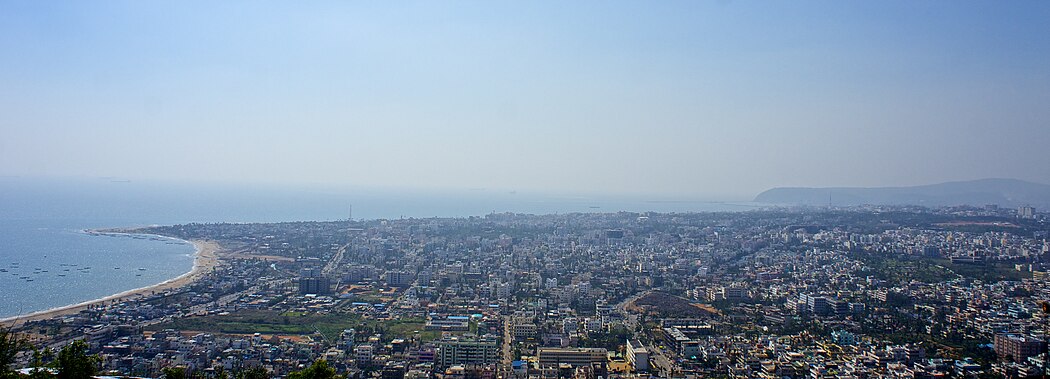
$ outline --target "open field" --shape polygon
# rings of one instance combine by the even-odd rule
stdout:
[[[658,317],[681,318],[688,318],[709,317],[717,315],[718,311],[711,307],[704,305],[691,302],[687,299],[662,292],[653,291],[627,304],[627,309],[636,312],[645,312],[653,314]]]

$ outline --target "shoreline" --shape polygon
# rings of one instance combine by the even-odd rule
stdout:
[[[45,320],[65,316],[74,315],[92,306],[105,303],[118,303],[146,296],[156,292],[166,291],[186,286],[196,281],[220,265],[219,253],[223,249],[215,240],[188,240],[195,248],[193,265],[190,271],[178,276],[156,284],[129,290],[99,298],[77,303],[34,312],[27,314],[0,319],[0,326],[13,327],[19,326],[29,322]],[[107,230],[106,233],[116,233],[111,230]],[[165,238],[173,238],[165,236],[158,236]],[[96,230],[87,232],[100,232]]]

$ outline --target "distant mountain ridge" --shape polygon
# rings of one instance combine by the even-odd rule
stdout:
[[[979,206],[989,204],[995,204],[1005,207],[1015,207],[1024,205],[1045,208],[1050,205],[1050,185],[1011,179],[979,179],[981,180],[950,182],[920,186],[867,188],[859,187],[827,187],[823,188],[779,187],[764,191],[755,198],[755,202],[782,204],[849,206],[856,205],[912,205],[935,206],[970,205]]]

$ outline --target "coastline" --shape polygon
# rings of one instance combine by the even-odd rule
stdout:
[[[63,316],[74,315],[92,306],[105,303],[117,303],[145,296],[155,292],[167,291],[188,285],[196,281],[220,265],[219,253],[223,248],[214,240],[189,240],[194,246],[196,250],[193,265],[190,271],[179,276],[156,284],[126,291],[96,299],[35,312],[24,315],[16,316],[0,319],[0,325],[8,327],[15,327],[33,321],[45,320]]]

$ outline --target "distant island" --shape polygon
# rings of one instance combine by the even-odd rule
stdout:
[[[950,182],[928,185],[905,187],[880,187],[876,188],[842,187],[809,188],[801,187],[778,187],[763,192],[754,199],[755,202],[782,204],[850,206],[861,205],[911,205],[934,206],[972,205],[977,206],[993,204],[1005,207],[1032,206],[1045,208],[1050,205],[1050,185],[1011,179],[982,179],[981,180]]]

